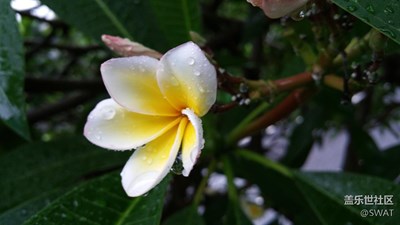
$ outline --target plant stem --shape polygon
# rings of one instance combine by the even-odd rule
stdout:
[[[228,134],[227,141],[228,145],[232,144],[234,141],[234,137],[238,135],[244,127],[248,124],[254,119],[258,116],[270,106],[270,104],[266,102],[262,102],[259,106],[255,108],[252,112],[235,127],[229,135]]]
[[[230,143],[232,144],[236,142],[242,138],[250,135],[280,120],[289,115],[296,109],[305,101],[315,92],[313,89],[307,89],[301,88],[295,90],[280,103],[275,107],[242,129],[234,134],[230,135]]]
[[[250,89],[249,96],[251,99],[255,99],[263,97],[267,97],[271,95],[271,94],[275,94],[290,90],[299,87],[304,86],[313,82],[312,74],[309,72],[304,72],[290,77],[272,81],[268,83],[262,80],[252,81],[254,80],[243,80],[248,85]]]
[[[201,201],[203,197],[204,189],[206,188],[207,184],[207,182],[210,176],[214,171],[216,167],[216,161],[214,158],[210,163],[207,169],[207,173],[206,176],[203,177],[196,191],[193,202],[194,206],[198,206]]]
[[[238,196],[237,193],[234,182],[234,176],[232,166],[230,162],[227,157],[224,157],[223,160],[223,166],[224,172],[227,178],[227,184],[228,196],[231,201],[235,203],[239,202]]]

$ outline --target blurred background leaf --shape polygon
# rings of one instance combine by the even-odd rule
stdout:
[[[79,0],[68,1],[64,0],[58,1],[43,0],[42,2],[47,5],[52,9],[64,20],[99,41],[102,34],[107,34],[125,37],[143,44],[160,51],[165,51],[177,45],[189,40],[189,31],[199,31],[200,27],[199,4],[197,0],[175,0],[166,2],[162,0],[152,0],[148,1],[142,0],[124,0],[120,1],[104,0]]]
[[[244,150],[236,153],[241,157],[234,160],[236,173],[242,177],[250,180],[259,186],[263,194],[271,206],[285,212],[290,216],[294,216],[294,221],[299,221],[298,224],[310,224],[310,221],[314,221],[318,224],[334,225],[351,223],[356,224],[380,225],[394,223],[399,220],[400,215],[395,215],[388,217],[361,217],[359,212],[363,209],[386,209],[390,210],[394,207],[390,205],[378,206],[374,205],[370,207],[364,204],[358,205],[344,205],[344,199],[346,195],[360,195],[364,196],[373,194],[380,195],[393,195],[393,202],[400,201],[399,194],[400,190],[399,186],[389,181],[377,178],[353,174],[339,173],[318,173],[300,172],[292,171],[278,164],[253,153]],[[250,166],[254,167],[251,172],[245,169]]]
[[[131,153],[129,152],[120,152],[116,154],[113,152],[96,147],[80,136],[78,137],[69,137],[46,143],[40,142],[28,144],[21,147],[1,156],[0,161],[2,168],[0,171],[0,187],[0,198],[8,200],[0,202],[0,211],[4,211],[11,208],[40,197],[59,189],[64,191],[81,181],[106,172],[121,168]]]
[[[0,81],[0,119],[8,126],[17,133],[26,139],[30,138],[29,130],[25,113],[25,98],[23,93],[24,75],[25,77],[24,64],[24,60],[22,40],[18,30],[18,26],[16,21],[15,14],[10,5],[10,1],[6,0],[1,0],[0,3]]]

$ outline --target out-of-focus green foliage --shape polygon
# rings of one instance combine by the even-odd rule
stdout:
[[[0,119],[12,129],[24,138],[29,139],[29,131],[26,119],[25,110],[25,101],[22,88],[24,83],[24,66],[22,42],[17,26],[14,13],[10,6],[9,1],[3,0],[0,3],[0,33],[3,35],[0,35]]]

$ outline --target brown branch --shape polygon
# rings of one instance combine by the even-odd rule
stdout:
[[[40,108],[36,109],[34,109],[28,112],[28,120],[30,124],[36,123],[36,122],[44,120],[48,120],[49,118],[53,116],[82,104],[86,102],[96,96],[97,95],[93,93],[84,92],[76,94],[75,94],[64,98],[58,102],[57,102],[53,104],[46,105]]]
[[[232,139],[236,141],[244,137],[251,135],[258,131],[267,127],[270,125],[275,123],[291,114],[295,110],[313,95],[315,91],[311,89],[300,88],[295,90],[281,102],[276,106],[272,109],[257,119],[252,122]]]

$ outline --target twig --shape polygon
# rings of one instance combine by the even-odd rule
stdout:
[[[57,91],[62,92],[68,92],[80,90],[83,91],[89,91],[98,93],[105,90],[104,83],[100,80],[63,80],[55,79],[37,78],[27,77],[25,80],[25,91],[31,93],[55,92]]]
[[[280,103],[260,117],[245,127],[239,132],[233,135],[230,135],[230,139],[228,144],[233,144],[242,138],[251,135],[260,130],[288,116],[310,97],[315,91],[302,88],[295,90]]]
[[[30,124],[36,123],[36,122],[44,120],[48,120],[49,118],[53,116],[82,104],[96,96],[96,94],[94,93],[83,92],[81,93],[75,94],[64,98],[58,102],[53,104],[46,105],[40,108],[32,110],[28,112],[28,120]]]

